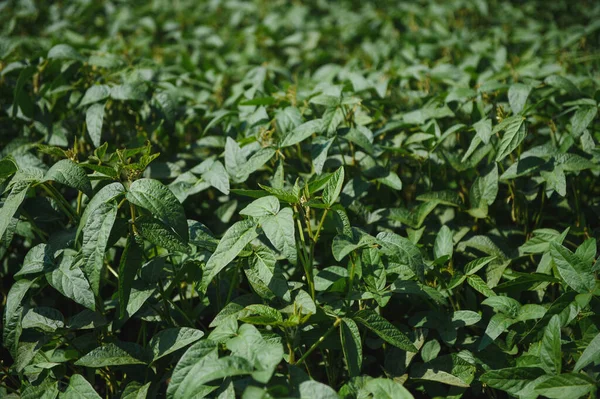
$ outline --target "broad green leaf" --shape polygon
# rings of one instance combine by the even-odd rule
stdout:
[[[180,235],[179,235],[160,220],[149,216],[145,215],[135,219],[135,227],[141,236],[153,244],[171,251],[180,252],[188,252],[189,248],[187,244]]]
[[[232,225],[225,233],[214,252],[208,261],[205,266],[200,289],[204,292],[214,277],[242,251],[246,245],[258,236],[257,227],[254,221],[250,220],[243,220]]]
[[[249,324],[242,324],[233,338],[226,341],[225,345],[232,355],[244,358],[254,365],[255,370],[252,374],[252,378],[257,381],[263,383],[268,383],[284,355],[283,345],[280,338],[265,338],[257,328]]]
[[[238,212],[242,215],[250,216],[258,218],[271,215],[275,215],[279,212],[280,206],[279,200],[273,196],[267,196],[258,199],[254,201],[247,206]]]
[[[464,270],[465,275],[469,276],[470,275],[474,275],[478,271],[484,267],[497,258],[496,256],[489,256],[487,257],[479,258],[470,262],[465,265]]]
[[[123,343],[118,345],[113,343],[110,343],[94,349],[78,360],[75,365],[86,367],[97,368],[109,366],[118,366],[140,364],[146,364],[147,362],[140,347],[132,343]]]
[[[101,145],[102,129],[105,112],[105,104],[93,104],[87,109],[86,114],[86,124],[88,133],[92,141],[92,143],[96,148]]]
[[[453,251],[453,235],[451,231],[448,226],[444,225],[439,231],[436,237],[434,244],[434,255],[436,259],[440,258],[444,256],[452,257]]]
[[[363,389],[371,394],[373,398],[390,399],[413,399],[413,396],[405,387],[391,379],[383,378],[372,378],[365,384]]]
[[[206,356],[199,361],[196,365],[192,366],[188,374],[184,377],[176,390],[171,397],[175,399],[184,399],[195,397],[200,393],[206,392],[204,384],[212,381],[234,376],[251,374],[253,370],[252,364],[244,358],[232,356],[216,359],[210,356]]]
[[[550,245],[550,252],[553,262],[556,266],[558,272],[567,285],[579,293],[587,293],[592,291],[595,287],[595,275],[591,269],[591,265],[587,265],[576,255],[563,246],[553,241]]]
[[[330,387],[324,384],[317,381],[312,380],[308,380],[301,383],[298,388],[300,395],[300,399],[339,399],[339,397],[335,391]]]
[[[153,353],[153,362],[176,351],[187,346],[200,339],[204,334],[202,331],[191,328],[182,327],[180,328],[171,328],[160,331],[150,340],[149,345]]]
[[[564,398],[578,398],[591,392],[596,389],[596,382],[586,375],[577,373],[570,373],[568,374],[561,374],[547,379],[535,387],[535,392],[546,397],[551,398],[563,399]]]
[[[148,396],[149,389],[151,385],[151,381],[144,385],[142,385],[136,381],[135,381],[128,384],[123,391],[121,399],[146,399]]]
[[[288,207],[281,210],[275,215],[270,215],[262,219],[261,225],[262,229],[269,240],[278,251],[293,264],[295,264],[297,260],[297,256],[294,224],[293,217],[293,212],[291,208]]]
[[[9,177],[15,173],[18,169],[18,167],[13,157],[9,156],[0,160],[0,181]]]
[[[117,199],[126,192],[121,182],[114,182],[116,183],[111,183],[103,187],[90,199],[81,216],[77,232],[77,238],[80,235],[90,215],[98,208],[104,204]]]
[[[30,280],[22,279],[16,281],[11,287],[8,293],[4,309],[3,336],[3,346],[6,347],[13,356],[15,355],[22,330],[22,317],[23,311],[22,302],[28,291],[35,282],[37,280]]]
[[[522,390],[529,384],[544,374],[542,369],[535,367],[513,367],[511,368],[507,368],[489,371],[481,375],[480,380],[484,383],[493,388],[502,390],[514,395],[518,394]]]
[[[344,171],[343,167],[339,167],[331,176],[331,177],[325,186],[322,197],[325,204],[329,206],[333,205],[339,196],[341,192],[344,182]]]
[[[559,315],[554,315],[544,330],[544,334],[542,340],[540,350],[540,358],[542,366],[548,374],[560,374],[561,372],[562,361],[561,342],[561,330],[560,332],[561,325]]]
[[[135,181],[131,184],[126,195],[127,199],[132,203],[149,211],[153,217],[161,221],[178,235],[185,244],[188,240],[188,227],[183,207],[171,191],[161,183],[156,180],[143,178]]]
[[[138,101],[144,101],[145,97],[146,87],[144,83],[137,83],[133,84],[125,83],[127,84],[117,85],[112,87],[110,97],[115,100],[127,101],[131,100]]]
[[[303,141],[309,137],[313,134],[322,132],[324,128],[323,125],[324,121],[320,119],[316,119],[304,123],[296,127],[291,131],[285,135],[281,141],[280,146],[282,148],[294,145]]]
[[[53,47],[48,51],[47,58],[50,59],[73,60],[85,62],[85,58],[80,54],[72,47],[66,44],[58,44]]]
[[[20,398],[23,399],[53,399],[57,398],[60,392],[58,388],[58,381],[55,381],[50,384],[30,385],[23,389]],[[99,396],[95,396],[94,398],[99,398]],[[85,395],[80,397],[85,398]],[[63,393],[63,398],[65,395]]]
[[[484,175],[478,177],[471,187],[469,194],[471,208],[476,209],[485,209],[487,214],[487,207],[495,201],[498,193],[498,170],[497,165],[495,162],[487,171]]]
[[[215,161],[210,168],[206,172],[202,173],[202,179],[204,180],[224,194],[228,195],[230,191],[229,177],[225,168],[220,161]]]
[[[83,263],[82,268],[90,284],[95,295],[99,295],[100,282],[103,269],[104,269],[104,260],[108,242],[111,231],[117,216],[117,204],[112,201],[107,203],[103,203],[90,214],[86,224],[83,229],[83,241],[81,250]]]
[[[579,94],[579,89],[574,85],[572,81],[562,76],[558,75],[552,75],[547,77],[544,81],[544,83],[550,86],[560,89],[564,90],[570,94]]]
[[[598,111],[598,106],[582,106],[577,109],[571,120],[571,124],[572,126],[571,131],[574,137],[580,137],[583,132],[590,124],[594,119]]]
[[[92,187],[89,179],[85,171],[82,167],[70,160],[65,159],[57,162],[47,172],[42,181],[54,181],[76,189],[91,197]]]
[[[444,384],[457,387],[466,388],[470,385],[464,381],[460,378],[449,373],[445,371],[439,370],[432,368],[426,368],[427,365],[422,365],[425,366],[416,369],[411,372],[410,377],[412,378],[425,380],[438,382]]]
[[[4,203],[0,209],[0,238],[4,235],[13,217],[26,197],[27,191],[31,185],[31,181],[18,181],[13,186],[10,193],[5,200]]]
[[[60,328],[64,328],[64,316],[56,309],[48,307],[37,307],[27,311],[23,317],[22,322],[22,328],[32,328],[39,329],[46,332],[53,332]]]
[[[494,128],[494,132],[504,131],[504,133],[500,142],[496,156],[496,162],[500,162],[507,156],[513,152],[521,143],[525,139],[527,132],[523,117],[519,115],[507,118]]]
[[[110,87],[106,85],[94,85],[89,87],[78,105],[81,107],[95,103],[104,100],[110,96]]]
[[[359,329],[355,322],[351,319],[343,318],[340,327],[340,337],[345,360],[348,368],[348,372],[350,376],[355,376],[360,375],[362,367],[362,342]]]
[[[595,363],[600,361],[600,333],[596,335],[586,347],[581,355],[575,364],[574,371],[577,372],[584,368],[591,363]]]
[[[508,98],[510,106],[514,114],[520,114],[524,107],[528,97],[531,91],[531,86],[520,83],[516,83],[511,85],[508,92]]]
[[[120,319],[125,317],[126,310],[129,310],[129,302],[134,279],[143,261],[143,255],[142,250],[132,235],[128,236],[126,244],[119,263],[118,300],[119,298],[119,309]],[[133,310],[130,314],[136,313]]]
[[[362,324],[387,342],[399,348],[409,352],[418,352],[409,338],[383,317],[371,310],[361,310],[352,317],[353,320]]]
[[[273,308],[266,305],[255,304],[247,306],[244,310],[244,315],[238,319],[247,323],[259,325],[277,325],[283,323],[283,317],[281,313],[277,310]]]
[[[197,384],[196,380],[205,364],[211,361],[217,360],[218,352],[218,348],[216,343],[208,340],[200,340],[194,344],[186,351],[177,364],[172,374],[171,380],[167,388],[167,398],[171,399],[188,398],[203,392],[207,393],[211,390],[204,390],[203,384]]]
[[[492,343],[504,332],[513,324],[517,321],[513,318],[502,313],[498,313],[491,317],[489,324],[486,328],[485,333],[481,340],[478,348],[480,351],[483,350]]]
[[[89,283],[84,274],[77,264],[73,265],[72,259],[64,256],[58,268],[50,272],[46,273],[46,278],[49,284],[65,296],[90,309],[95,311],[95,301],[94,294]]]
[[[410,240],[393,233],[382,232],[375,237],[381,242],[383,253],[389,256],[394,261],[410,268],[421,281],[424,276],[424,265],[422,256],[419,250]]]
[[[101,399],[101,396],[96,392],[92,386],[81,374],[75,374],[70,377],[68,386],[64,393],[61,394],[60,399]]]
[[[275,255],[270,251],[265,248],[258,248],[250,258],[245,273],[254,290],[263,298],[271,299],[275,296],[282,298],[287,301],[291,299],[287,281],[281,270],[277,265],[277,260]]]

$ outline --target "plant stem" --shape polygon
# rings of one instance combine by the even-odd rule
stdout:
[[[306,359],[327,337],[329,335],[338,327],[342,320],[341,318],[337,318],[333,325],[309,348],[295,364],[297,365],[303,363]]]

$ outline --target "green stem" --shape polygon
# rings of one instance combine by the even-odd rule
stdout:
[[[317,349],[320,344],[338,327],[342,320],[341,318],[337,318],[333,325],[309,348],[295,364],[299,364],[303,363],[310,354],[316,349]]]
[[[75,224],[79,224],[79,217],[75,211],[71,206],[65,199],[60,192],[50,184],[43,183],[41,186],[47,194],[51,197],[56,201],[58,205],[63,211]]]

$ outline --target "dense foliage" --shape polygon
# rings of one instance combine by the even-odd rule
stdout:
[[[18,398],[353,398],[596,397],[600,375],[600,288],[596,241],[600,233],[600,117],[600,3],[596,1],[324,1],[221,0],[59,1],[10,0],[0,3],[0,276],[3,347],[0,352],[0,396]]]

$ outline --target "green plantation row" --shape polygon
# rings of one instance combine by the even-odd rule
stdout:
[[[335,1],[314,0],[299,2],[255,0],[60,1],[11,0],[0,3],[0,295],[2,342],[0,353],[0,398],[245,398],[353,399],[382,398],[597,398],[600,376],[600,291],[597,240],[600,235],[600,3],[593,1]]]

